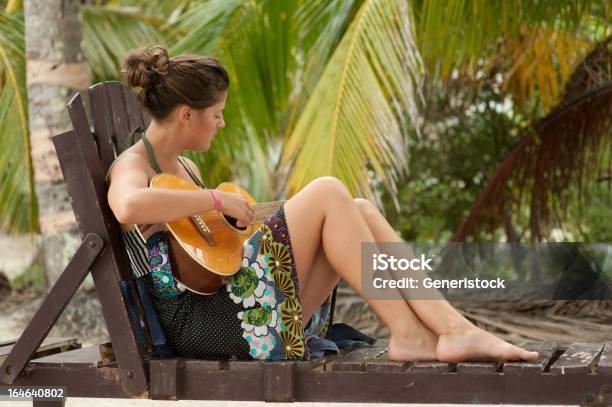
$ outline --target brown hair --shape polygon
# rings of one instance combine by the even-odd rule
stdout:
[[[215,59],[201,55],[183,54],[170,59],[167,48],[160,46],[152,46],[131,51],[124,61],[123,71],[127,78],[129,88],[139,88],[138,98],[142,106],[156,119],[163,120],[180,104],[185,104],[195,109],[204,109],[218,102],[229,86],[229,77],[225,68]]]

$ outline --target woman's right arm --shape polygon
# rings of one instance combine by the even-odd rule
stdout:
[[[148,177],[142,167],[148,164],[144,159],[136,154],[130,154],[117,162],[109,175],[112,181],[110,185],[107,198],[110,207],[119,222],[125,224],[153,224],[170,222],[199,213],[214,210],[214,200],[211,193],[207,190],[202,189],[194,190],[183,190],[148,188]],[[223,193],[221,211],[238,219],[241,223],[246,224],[252,219],[252,209],[243,197],[238,194]]]

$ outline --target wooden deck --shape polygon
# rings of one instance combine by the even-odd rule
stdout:
[[[170,400],[227,400],[325,402],[463,403],[468,404],[502,403],[523,404],[578,404],[588,406],[612,406],[612,342],[599,344],[576,343],[564,349],[555,343],[532,342],[524,347],[540,352],[540,358],[533,362],[512,362],[506,363],[484,362],[457,363],[423,362],[412,363],[391,361],[387,357],[385,340],[376,345],[357,349],[338,357],[327,357],[310,361],[278,362],[175,359],[156,359],[148,361],[149,389],[142,397]],[[68,397],[99,397],[130,398],[122,389],[117,365],[99,346],[82,348],[73,338],[47,339],[38,351],[52,353],[33,359],[13,385],[46,385],[67,386]],[[0,355],[5,354],[13,344],[8,343],[0,348]],[[66,351],[68,343],[72,349]]]

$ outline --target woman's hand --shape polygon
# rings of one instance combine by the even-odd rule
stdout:
[[[219,191],[221,198],[221,206],[220,211],[225,214],[234,218],[237,220],[236,227],[244,227],[251,223],[254,216],[254,211],[250,204],[247,201],[244,196],[238,193],[232,193]]]

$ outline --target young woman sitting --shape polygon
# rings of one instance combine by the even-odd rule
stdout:
[[[225,68],[213,58],[186,54],[171,58],[164,47],[153,47],[134,51],[124,60],[128,86],[138,89],[139,101],[152,119],[142,139],[122,153],[112,165],[107,176],[109,183],[108,202],[122,229],[132,267],[153,298],[156,310],[169,344],[179,356],[202,358],[250,358],[270,360],[304,359],[309,356],[304,340],[306,334],[325,335],[327,314],[320,312],[341,277],[361,295],[361,242],[402,242],[400,237],[372,203],[365,199],[353,198],[345,186],[335,177],[322,177],[314,180],[280,206],[244,244],[242,268],[214,295],[202,295],[183,289],[173,281],[169,282],[172,295],[166,295],[149,271],[148,260],[157,227],[141,228],[142,238],[136,230],[136,225],[158,225],[215,209],[238,220],[239,226],[248,224],[253,217],[253,210],[242,195],[201,189],[188,191],[149,188],[149,181],[158,173],[170,173],[194,183],[202,181],[197,165],[180,155],[186,150],[206,152],[224,125],[223,113],[230,81]],[[535,360],[539,354],[512,345],[473,325],[445,300],[367,300],[369,304],[390,330],[388,353],[389,359],[409,361],[438,360],[448,362],[471,360]]]

